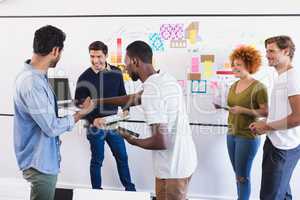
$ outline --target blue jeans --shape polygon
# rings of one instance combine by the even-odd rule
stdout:
[[[250,139],[232,135],[228,133],[227,138],[227,147],[231,163],[233,167],[235,174],[237,182],[237,186],[238,200],[248,200],[250,196],[251,190],[250,174],[252,165],[254,159],[260,144],[260,138]]]
[[[124,140],[117,132],[113,131],[108,131],[92,127],[88,128],[87,137],[90,143],[91,154],[90,171],[90,176],[93,189],[102,189],[101,186],[102,182],[101,177],[101,169],[104,158],[104,142],[106,141],[111,150],[116,161],[117,167],[118,172],[120,180],[126,191],[136,191],[135,186],[131,181],[131,178],[129,170],[128,162],[128,158],[125,145]]]
[[[289,183],[294,169],[299,159],[300,155],[300,145],[293,149],[289,150],[285,150],[279,149],[273,146],[269,138],[267,138],[264,145],[263,161],[262,166],[262,175],[260,195],[260,200],[291,200],[292,196],[290,187]]]

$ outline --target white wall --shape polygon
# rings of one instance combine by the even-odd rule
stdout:
[[[234,176],[227,153],[225,135],[221,133],[218,129],[214,129],[202,127],[193,127],[193,135],[197,147],[198,159],[199,161],[197,169],[192,179],[189,191],[189,197],[205,199],[234,199],[236,194]],[[71,133],[67,133],[60,138],[63,140],[61,151],[62,155],[61,172],[59,175],[58,186],[69,188],[74,188],[79,187],[86,188],[90,188],[89,171],[89,164],[90,154],[88,142],[81,124],[78,124]],[[154,192],[154,178],[151,161],[151,152],[126,144],[129,158],[129,162],[132,178],[138,190],[143,191]],[[22,177],[17,167],[12,146],[12,117],[4,118],[0,117],[0,122],[3,132],[0,136],[1,155],[0,158],[0,179],[13,179]],[[109,189],[123,190],[118,177],[114,159],[107,145],[106,146],[105,158],[103,168],[103,187]],[[259,199],[259,194],[261,171],[262,149],[262,144],[253,165],[252,176],[252,199]],[[300,191],[296,189],[300,187],[299,177],[300,175],[300,167],[298,163],[291,182],[294,199],[300,199]],[[143,133],[143,126],[132,125],[132,129]]]
[[[245,2],[235,1],[219,1],[215,0],[207,1],[160,1],[156,0],[146,3],[137,0],[131,1],[93,1],[55,0],[42,2],[37,0],[5,0],[0,5],[0,15],[57,15],[104,14],[206,14],[210,13],[219,14],[230,13],[230,14],[253,13],[267,14],[268,13],[299,13],[300,9],[300,3],[296,0],[285,2],[277,0],[269,1],[254,0]],[[190,196],[200,196],[209,199],[234,199],[235,193],[235,184],[234,175],[231,168],[227,154],[224,134],[218,134],[220,131],[203,127],[199,131],[194,128],[193,132],[197,147],[198,152],[199,164],[196,172],[193,177],[190,189]],[[62,171],[59,177],[59,185],[69,187],[90,187],[89,178],[89,147],[84,132],[79,124],[71,133],[63,136],[62,154],[63,158],[62,163]],[[0,178],[22,178],[21,174],[18,170],[12,146],[12,117],[0,117],[1,132],[0,137]],[[153,174],[151,164],[151,152],[127,145],[132,176],[136,185],[139,190],[148,190],[153,191],[154,185]],[[113,158],[107,147],[106,156],[103,168],[103,181],[104,187],[122,189],[117,176],[117,172]],[[252,198],[257,200],[260,184],[262,148],[261,148],[254,163],[252,176],[253,186]],[[300,171],[298,165],[295,171],[292,182],[292,188],[295,195],[294,199],[300,199],[300,192],[295,189],[300,187],[299,179]],[[6,42],[16,39],[21,40],[22,36],[22,29],[15,28],[18,32],[10,38]],[[10,72],[6,67],[11,63],[6,62],[2,64],[2,73]],[[11,49],[1,49],[1,52],[6,51],[18,51],[15,46]],[[23,49],[24,55],[24,60],[30,52],[25,53]],[[134,127],[140,129],[143,127]]]

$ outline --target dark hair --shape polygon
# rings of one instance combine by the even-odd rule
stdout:
[[[279,49],[284,49],[288,48],[289,50],[289,57],[292,59],[294,55],[295,49],[295,45],[292,40],[289,36],[282,35],[280,36],[271,37],[265,40],[265,47],[267,47],[267,45],[275,42]]]
[[[143,41],[135,41],[133,42],[127,46],[126,50],[129,57],[136,57],[138,58],[145,63],[153,64],[152,63],[152,57],[153,55],[151,47],[146,43]]]
[[[107,55],[108,51],[108,49],[107,44],[106,46],[103,42],[99,41],[96,41],[92,42],[89,46],[89,51],[94,50],[99,51],[97,50],[101,50],[104,54],[105,55]]]
[[[53,48],[58,47],[60,51],[61,50],[62,50],[64,46],[64,42],[66,38],[66,37],[65,33],[61,30],[55,27],[50,25],[47,25],[42,27],[35,31],[34,37],[33,46],[34,53],[44,56],[45,56],[51,52]]]

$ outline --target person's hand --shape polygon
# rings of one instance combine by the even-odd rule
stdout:
[[[232,114],[236,114],[235,115],[244,113],[244,107],[238,106],[234,106],[229,108],[229,112],[231,112]]]
[[[144,91],[142,90],[137,93],[141,96],[142,95]]]
[[[118,126],[117,132],[130,144],[135,145],[136,143],[136,138],[132,135],[127,132],[126,129],[119,127]]]
[[[92,125],[93,126],[99,129],[104,128],[106,122],[105,119],[98,117],[100,118],[95,118]]]
[[[80,105],[78,106],[82,109],[79,112],[80,114],[84,116],[88,114],[89,113],[94,110],[95,106],[95,104],[93,100],[89,97],[87,97],[84,102]]]
[[[258,122],[254,122],[249,125],[250,130],[251,130],[254,135],[262,135],[271,130],[273,129],[268,125],[267,125],[266,121],[260,121]]]
[[[124,110],[122,114],[123,119],[124,118],[129,115],[129,111],[128,110]]]

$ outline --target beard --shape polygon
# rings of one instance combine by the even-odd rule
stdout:
[[[139,76],[137,73],[131,73],[130,76],[133,81],[135,81],[139,80],[140,77]]]
[[[59,59],[60,58],[56,59],[50,62],[49,68],[55,68],[59,60]]]

